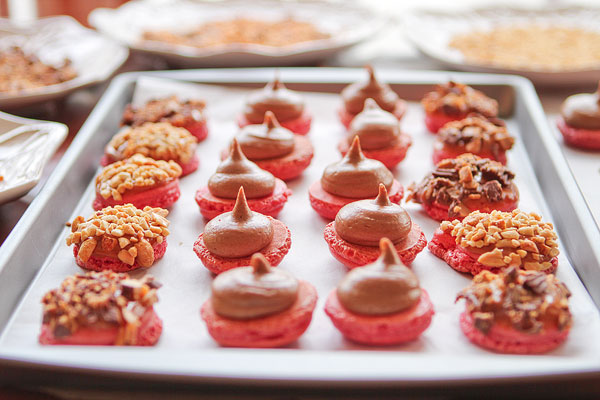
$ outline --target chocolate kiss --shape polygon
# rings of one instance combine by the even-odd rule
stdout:
[[[252,254],[252,257],[250,262],[250,266],[254,269],[253,270],[254,275],[260,275],[265,274],[270,272],[271,267],[268,261],[263,254],[259,253]]]
[[[243,186],[241,186],[238,192],[235,205],[232,211],[232,219],[235,221],[246,221],[252,217],[252,212],[247,203]]]
[[[392,205],[389,198],[387,190],[384,184],[383,183],[379,183],[379,192],[377,196],[374,201],[377,205],[383,207]]]
[[[280,128],[281,127],[273,112],[271,111],[266,111],[264,116],[264,120],[263,125],[266,125],[268,129],[267,131],[267,135],[272,130],[276,128]]]
[[[356,164],[364,160],[365,158],[360,145],[360,140],[358,136],[355,136],[349,149],[347,153],[344,157],[344,161],[354,164]]]
[[[387,238],[385,237],[380,239],[379,246],[381,254],[379,258],[384,265],[386,269],[394,265],[402,265],[402,264],[392,242]]]
[[[363,111],[367,110],[376,109],[381,109],[377,103],[373,98],[367,98],[364,103]]]

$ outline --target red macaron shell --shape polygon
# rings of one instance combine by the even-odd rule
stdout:
[[[380,255],[380,250],[379,246],[367,246],[359,245],[348,242],[340,237],[335,230],[335,221],[328,224],[324,230],[324,237],[333,256],[347,267],[351,269],[369,264],[375,262]],[[405,265],[409,266],[420,252],[426,247],[427,241],[424,234],[419,226],[413,222],[412,227],[408,235],[405,239],[394,245],[400,259]]]
[[[333,220],[341,208],[354,201],[363,200],[358,198],[350,198],[333,195],[325,191],[322,187],[320,181],[317,181],[309,187],[309,198],[312,208],[325,219]],[[389,192],[389,198],[392,203],[398,204],[402,199],[404,192],[403,186],[396,180],[394,180]],[[371,198],[374,199],[376,195]]]
[[[439,145],[435,142],[432,157],[433,163],[437,165],[441,161],[445,159],[451,158],[455,158],[461,155],[461,154],[468,153],[463,147],[453,146]],[[507,162],[506,152],[500,152],[497,156],[488,151],[486,152],[471,153],[482,158],[485,158],[499,162],[505,166]]]
[[[240,258],[227,258],[218,256],[210,252],[204,243],[203,238],[203,234],[200,234],[193,247],[194,251],[207,269],[216,274],[235,268],[250,265],[251,256]],[[258,252],[263,254],[271,266],[275,267],[279,264],[288,252],[291,246],[291,232],[282,222],[271,217],[267,217],[271,219],[273,230],[273,238],[270,244]]]
[[[181,177],[185,176],[195,171],[199,166],[200,161],[198,157],[195,153],[191,160],[187,163],[183,164],[176,160],[175,161],[180,165],[182,169],[182,173]],[[112,163],[118,161],[113,159],[106,154],[104,154],[100,161],[101,166],[106,166]]]
[[[276,184],[273,193],[269,196],[251,199],[247,199],[247,204],[251,210],[272,217],[276,217],[283,208],[292,192],[282,180],[276,178]],[[213,196],[207,186],[197,189],[195,197],[197,203],[204,218],[209,220],[223,213],[232,211],[235,205],[236,199],[228,199]]]
[[[343,107],[338,110],[338,115],[341,122],[345,127],[348,130],[352,121],[358,114],[354,114],[350,113]],[[395,107],[392,113],[398,120],[401,120],[405,113],[407,108],[407,104],[405,100],[399,99],[397,102]]]
[[[450,267],[460,272],[475,275],[484,270],[490,271],[497,274],[502,268],[490,267],[482,264],[477,261],[478,255],[467,251],[464,247],[457,245],[453,236],[438,229],[434,234],[428,245],[429,250],[437,257],[444,260]],[[544,271],[546,273],[554,273],[558,265],[558,258],[555,257],[550,260],[552,267]]]
[[[563,137],[565,143],[571,146],[588,150],[600,150],[600,130],[592,130],[570,127],[572,126],[567,125],[563,118],[559,117],[557,121],[557,125]]]
[[[137,208],[142,209],[146,206],[155,207],[168,208],[180,198],[179,180],[176,178],[163,185],[134,193],[126,193],[122,195],[122,199],[118,201],[111,197],[106,199],[96,192],[96,197],[92,204],[93,209],[97,211],[108,206],[121,205],[129,203],[133,204]]]
[[[410,136],[406,134],[401,134],[394,146],[386,148],[371,150],[361,149],[364,156],[368,158],[377,160],[381,162],[389,169],[393,168],[401,162],[406,157],[407,149],[412,145],[412,140]],[[345,138],[338,145],[338,149],[343,156],[345,156],[350,146]]]
[[[283,121],[278,120],[280,126],[291,131],[296,134],[301,135],[306,135],[310,130],[312,119],[311,115],[308,112],[304,111],[301,116],[287,121]],[[240,114],[237,119],[238,125],[241,128],[246,127],[244,126],[252,125],[243,114]]]
[[[208,127],[206,121],[197,121],[193,120],[182,125],[180,127],[184,128],[198,140],[198,142],[205,140],[208,135]],[[174,126],[179,126],[178,124]]]
[[[128,272],[136,269],[143,268],[135,262],[131,265],[122,262],[116,257],[111,257],[105,256],[99,257],[92,255],[85,263],[78,257],[79,249],[79,245],[77,244],[73,246],[73,251],[77,265],[84,269],[96,271],[111,270],[117,272]],[[154,250],[154,258],[155,262],[164,256],[167,246],[167,242],[165,238],[162,243],[156,243],[152,246]]]
[[[494,210],[509,212],[515,210],[518,205],[518,199],[516,200],[504,200],[496,202],[489,202],[481,200],[477,201],[473,200],[468,203],[468,207],[473,211],[479,211],[488,213]],[[448,217],[448,206],[441,205],[436,202],[431,203],[423,203],[422,206],[425,212],[433,219],[437,221],[452,220],[456,219],[461,220],[465,217],[458,216],[452,217]]]
[[[421,297],[418,303],[406,310],[396,313],[378,316],[360,315],[347,310],[339,301],[336,290],[332,291],[328,297],[325,306],[325,312],[331,319],[336,328],[348,339],[360,343],[370,345],[389,345],[405,343],[416,339],[428,328],[435,312],[427,292],[421,288]]]
[[[425,124],[428,130],[432,133],[436,134],[442,126],[443,127],[447,123],[453,121],[465,119],[468,113],[448,114],[439,111],[438,112],[426,113],[425,118]]]
[[[201,315],[207,326],[209,334],[222,346],[256,348],[268,348],[284,346],[294,341],[304,333],[310,324],[318,296],[314,287],[308,282],[299,280],[298,299],[289,309],[279,313],[259,318],[247,320],[235,320],[219,316],[215,312],[210,298],[204,303],[201,309]]]
[[[72,334],[68,336],[60,338],[56,338],[52,332],[48,324],[43,324],[41,330],[38,340],[40,344],[47,345],[115,345],[118,335],[119,327],[98,328],[88,327],[81,328]],[[161,336],[163,326],[162,321],[152,308],[148,308],[141,319],[141,324],[138,330],[137,335],[136,346],[150,346],[155,344]]]
[[[471,316],[467,311],[460,314],[460,325],[461,329],[467,338],[473,343],[481,347],[500,353],[527,354],[535,354],[544,353],[553,350],[566,340],[569,333],[569,329],[560,330],[556,327],[547,325],[546,323],[541,333],[532,334],[521,332],[509,326],[504,326],[496,322],[486,334],[475,328],[473,320]]]

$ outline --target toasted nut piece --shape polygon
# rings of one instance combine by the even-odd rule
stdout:
[[[78,252],[78,258],[85,263],[86,262],[88,261],[91,256],[97,245],[97,240],[93,238],[88,238],[90,239],[85,240],[81,245]]]
[[[140,242],[135,244],[135,246],[137,249],[137,256],[138,264],[142,267],[149,267],[153,264],[154,260],[154,251],[150,243],[145,240],[141,240]]]
[[[477,261],[484,265],[494,267],[501,267],[506,265],[503,258],[503,252],[497,248],[493,250],[485,253],[480,256]]]
[[[135,257],[131,255],[128,251],[124,250],[120,250],[118,254],[118,259],[124,263],[129,265],[133,265],[135,261]]]
[[[119,244],[120,248],[123,248],[130,244],[130,241],[126,238],[122,237],[118,239]]]

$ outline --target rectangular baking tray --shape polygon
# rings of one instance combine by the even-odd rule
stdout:
[[[466,354],[458,364],[456,355],[440,354],[420,354],[414,347],[334,349],[300,349],[295,346],[284,349],[232,349],[213,347],[176,348],[165,351],[158,346],[153,348],[10,346],[4,340],[36,280],[60,246],[64,246],[65,222],[72,219],[74,210],[81,209],[80,200],[89,195],[91,182],[106,143],[117,130],[122,111],[132,97],[137,80],[142,76],[230,86],[260,87],[274,76],[272,69],[221,69],[131,73],[121,75],[114,80],[78,134],[48,182],[0,249],[0,328],[0,365],[5,371],[20,370],[90,374],[94,376],[117,376],[163,382],[269,385],[306,385],[326,387],[373,386],[420,387],[490,382],[523,381],[600,376],[600,357],[571,358],[563,354],[525,357],[487,353]],[[540,208],[546,217],[555,223],[562,251],[597,304],[600,299],[600,262],[597,231],[585,202],[572,177],[556,141],[547,133],[548,125],[532,85],[525,79],[512,76],[441,72],[420,72],[381,70],[378,75],[407,100],[417,101],[436,84],[450,79],[466,83],[484,91],[499,101],[501,115],[520,132],[522,166],[531,167],[538,181],[527,192],[539,197]],[[337,94],[347,84],[364,78],[364,70],[324,68],[314,69],[280,69],[281,78],[293,89]],[[198,309],[201,302],[195,297],[191,307]],[[37,322],[28,328],[37,332],[40,326]],[[593,305],[593,321],[598,319],[597,310]],[[588,297],[582,287],[577,296]],[[317,147],[319,137],[311,137]],[[596,324],[590,333],[598,333]]]

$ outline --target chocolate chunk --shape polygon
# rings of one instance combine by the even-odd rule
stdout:
[[[458,172],[454,169],[438,168],[431,173],[435,177],[441,177],[448,178],[452,180],[457,180],[458,178]]]
[[[516,282],[518,275],[517,267],[511,266],[504,271],[504,281],[507,285],[509,283]]]
[[[71,332],[68,327],[67,327],[63,325],[56,325],[56,327],[54,329],[54,336],[57,338],[65,337],[71,335]]]
[[[482,186],[482,190],[484,194],[490,202],[496,202],[502,200],[502,187],[498,181],[494,180],[486,182]]]
[[[136,291],[137,293],[141,289],[143,284],[139,281],[135,280],[128,279],[121,281],[121,288],[122,286],[121,294],[126,298],[129,300],[134,300],[136,297]]]
[[[492,327],[494,321],[493,318],[493,314],[488,312],[473,312],[474,327],[486,335]]]
[[[528,275],[525,279],[523,286],[531,290],[537,294],[541,294],[547,291],[548,285],[546,278],[547,275],[544,273],[540,273],[533,275]]]

